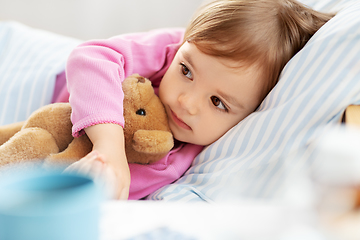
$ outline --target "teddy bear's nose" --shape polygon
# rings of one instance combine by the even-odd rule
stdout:
[[[145,78],[141,76],[138,76],[137,79],[138,79],[138,83],[145,83]]]

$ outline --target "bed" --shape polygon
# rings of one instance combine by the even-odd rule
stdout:
[[[149,201],[132,203],[108,202],[103,204],[102,232],[103,239],[120,239],[125,236],[115,232],[110,234],[110,226],[122,221],[120,215],[124,211],[133,216],[131,223],[136,224],[136,217],[143,218],[145,213],[156,214],[150,210],[154,201],[168,202],[161,212],[174,213],[176,208],[183,209],[187,215],[196,214],[197,209],[194,204],[200,204],[202,217],[196,218],[207,223],[212,219],[217,222],[222,212],[237,236],[242,235],[229,220],[233,214],[258,214],[259,205],[269,207],[269,211],[264,210],[269,218],[281,215],[285,209],[276,204],[289,204],[296,209],[312,206],[314,199],[311,182],[314,178],[313,166],[323,167],[330,156],[334,157],[335,169],[340,166],[345,154],[340,147],[360,140],[353,134],[357,130],[344,130],[340,135],[328,134],[340,128],[345,110],[349,105],[360,105],[360,3],[355,0],[303,0],[304,3],[318,10],[339,13],[314,35],[302,50],[291,59],[282,72],[279,82],[256,111],[230,130],[226,135],[206,148],[197,156],[189,170],[177,181],[160,189],[148,196]],[[0,22],[0,125],[23,120],[33,111],[41,106],[51,102],[51,91],[54,87],[56,75],[64,69],[66,57],[79,40],[34,29],[16,22]],[[324,239],[312,228],[314,219],[312,213],[298,218],[293,227],[307,226],[308,233],[316,239]],[[157,228],[159,234],[175,234],[168,229],[175,226],[169,222],[165,223],[158,218],[149,231],[153,233],[155,223],[165,224],[165,228]],[[324,145],[324,138],[344,143],[335,149]],[[181,223],[176,222],[177,230],[182,234],[190,227],[185,223],[181,232]],[[233,208],[222,211],[223,204],[235,204]],[[138,232],[133,232],[125,237],[140,236]],[[4,55],[10,53],[12,59],[4,59]],[[253,212],[246,212],[242,206],[246,206]],[[246,222],[246,218],[239,218],[233,220]],[[213,204],[216,213],[213,217],[211,213]],[[216,227],[206,231],[219,231]],[[274,227],[273,231],[286,231]],[[352,171],[360,168],[347,167]],[[133,231],[140,230],[134,226]],[[183,221],[188,221],[185,215]],[[141,232],[146,233],[144,227]],[[146,239],[151,239],[149,234]]]

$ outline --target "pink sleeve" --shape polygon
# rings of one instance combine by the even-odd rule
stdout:
[[[74,136],[78,136],[82,134],[84,128],[101,123],[113,123],[124,126],[123,109],[123,100],[122,81],[128,76],[134,73],[137,73],[150,79],[156,76],[163,75],[170,64],[183,39],[183,29],[163,29],[150,32],[122,35],[105,40],[95,40],[84,43],[75,48],[70,55],[67,64],[66,69],[67,87],[70,94],[69,101],[73,110],[71,118],[73,125],[72,131]]]
[[[195,145],[191,144],[182,144],[181,146],[170,151],[167,156],[155,163],[146,165],[136,164],[129,164],[130,170],[131,180],[129,196],[129,200],[137,200],[143,198],[162,187],[175,181],[181,177],[191,165],[195,157],[200,153],[204,146]]]

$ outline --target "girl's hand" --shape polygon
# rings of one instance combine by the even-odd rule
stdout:
[[[114,170],[106,162],[104,156],[100,154],[96,151],[93,151],[87,155],[83,158],[76,162],[72,164],[64,170],[64,172],[71,173],[76,173],[84,175],[89,177],[93,179],[96,184],[103,190],[108,198],[112,199],[116,198],[116,189],[118,189],[116,185],[116,176]]]
[[[124,138],[123,128],[119,125],[113,124],[101,124],[97,125],[94,125],[85,129],[85,131],[93,144],[93,151],[85,157],[70,166],[69,170],[78,172],[82,172],[91,176],[95,179],[103,178],[106,189],[114,189],[112,196],[116,199],[127,200],[129,195],[130,181],[130,172],[125,153]]]
[[[122,180],[117,178],[115,171],[111,165],[107,162],[105,156],[101,154],[94,150],[83,158],[67,167],[64,172],[73,173],[78,173],[83,175],[88,176],[93,179],[96,184],[103,190],[107,198],[112,199],[120,199],[125,200],[128,198],[128,194],[129,190],[126,185],[121,187],[121,182],[123,183],[127,181],[126,179]],[[120,188],[122,188],[124,192],[119,192]]]

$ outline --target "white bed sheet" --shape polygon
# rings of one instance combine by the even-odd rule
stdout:
[[[179,203],[144,201],[114,202],[109,201],[102,206],[102,216],[100,228],[100,240],[141,239],[195,239],[199,240],[232,239],[264,239],[268,240],[277,239],[305,239],[320,240],[323,235],[318,229],[314,229],[315,216],[310,209],[302,207],[268,204],[257,202],[235,204]]]

